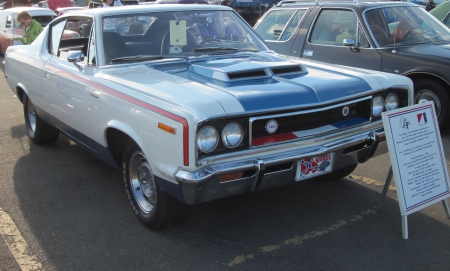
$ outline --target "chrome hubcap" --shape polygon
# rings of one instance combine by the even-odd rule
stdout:
[[[417,92],[414,98],[414,103],[417,104],[424,103],[430,101],[432,101],[434,104],[436,112],[437,117],[439,117],[441,112],[441,104],[439,99],[436,94],[431,91],[427,90],[424,90]]]
[[[27,98],[27,113],[30,127],[33,132],[35,132],[36,128],[36,112],[32,103],[29,98],[28,100]]]
[[[129,165],[130,181],[131,188],[134,194],[134,196],[141,210],[146,213],[150,213],[154,208],[155,203],[156,205],[156,195],[154,179],[151,169],[144,154],[140,152],[134,152],[131,157]]]

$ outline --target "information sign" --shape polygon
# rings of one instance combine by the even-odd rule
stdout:
[[[405,216],[435,203],[449,197],[450,195],[448,172],[437,120],[432,102],[427,102],[391,111],[385,112],[382,114],[391,163],[398,196],[401,214]]]

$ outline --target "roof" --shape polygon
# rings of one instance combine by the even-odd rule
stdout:
[[[194,5],[172,4],[169,5],[165,4],[163,5],[133,5],[116,7],[106,8],[93,8],[81,11],[84,15],[99,16],[104,16],[121,14],[125,14],[137,12],[157,12],[176,11],[197,10],[201,11],[216,10],[221,10],[232,11],[232,9],[228,7],[219,5]],[[69,14],[79,14],[80,11],[75,11]],[[67,16],[66,14],[62,16]]]
[[[321,5],[347,5],[370,6],[379,6],[380,4],[391,5],[416,5],[408,2],[396,1],[392,1],[384,0],[386,1],[372,0],[366,0],[362,1],[354,0],[285,0],[279,2],[276,6],[287,6],[306,5],[311,6],[312,4]]]

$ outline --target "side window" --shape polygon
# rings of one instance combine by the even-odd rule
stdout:
[[[290,19],[296,10],[297,9],[285,9],[283,10],[276,10],[272,11],[264,17],[264,18],[255,30],[264,40],[278,40],[280,37],[287,23]]]
[[[446,26],[450,28],[450,18],[449,20],[450,16],[449,13],[443,21]]]
[[[297,11],[288,24],[282,34],[279,40],[282,41],[284,41],[289,40],[289,39],[294,33],[301,20],[306,12],[306,9],[301,9]]]
[[[357,31],[358,35],[357,46],[360,47],[366,48],[370,48],[371,46],[366,35],[363,30],[361,26],[358,23],[358,27]]]
[[[81,50],[84,56],[88,55],[89,42],[89,38],[84,35],[89,35],[93,22],[92,18],[70,18],[60,22],[55,25],[53,25],[51,31],[52,35],[52,54],[62,59],[67,59],[69,51],[77,51]],[[87,64],[89,60],[85,57],[81,63]]]
[[[64,27],[66,23],[65,19],[64,21],[60,21],[60,22],[56,24],[51,26],[50,34],[51,32],[50,39],[50,53],[53,55],[58,56],[59,50],[59,45],[64,29]]]
[[[88,57],[88,61],[87,64],[93,66],[97,65],[96,64],[96,58],[95,39],[94,31],[92,31],[92,34],[89,43]]]
[[[11,28],[13,27],[13,23],[14,19],[13,20],[12,15],[8,15],[6,21],[6,28]]]
[[[356,36],[357,20],[356,14],[352,11],[348,10],[324,10],[320,12],[320,13],[314,25],[309,41],[314,44],[334,45],[343,46],[343,39],[351,39],[355,40]]]

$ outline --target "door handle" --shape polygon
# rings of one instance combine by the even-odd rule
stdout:
[[[49,80],[50,76],[48,72],[45,72],[44,74],[44,78],[48,80]]]

